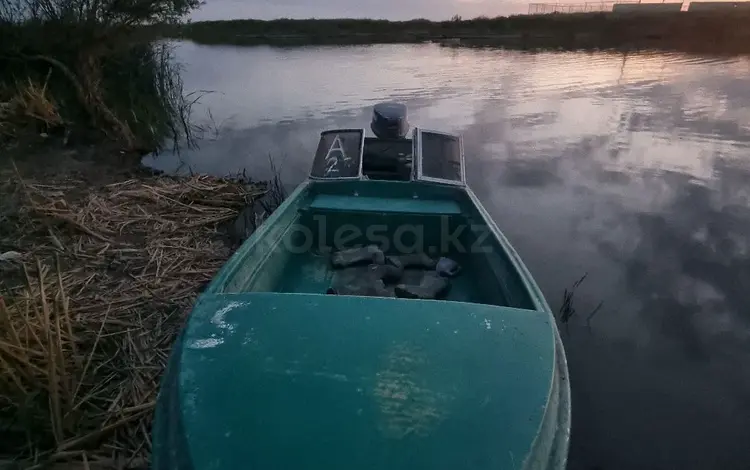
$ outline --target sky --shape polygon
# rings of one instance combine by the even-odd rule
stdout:
[[[191,14],[190,19],[194,21],[250,18],[261,19],[290,18],[374,18],[394,20],[405,20],[417,18],[424,18],[432,20],[447,20],[457,14],[465,18],[472,18],[483,15],[491,17],[528,13],[529,3],[582,3],[587,0],[205,0],[205,4]],[[645,3],[661,3],[663,0],[641,0]],[[671,3],[680,0],[664,0]],[[602,0],[608,3],[615,0]]]
[[[343,18],[382,18],[396,20],[423,18],[434,20],[450,19],[454,14],[469,18],[484,15],[493,17],[503,15],[528,13],[528,0],[343,0],[205,0],[205,4],[191,15],[191,20],[196,21],[241,18],[271,19],[276,18]]]

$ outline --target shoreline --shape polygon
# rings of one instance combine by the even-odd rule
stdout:
[[[199,44],[212,45],[274,45],[283,46],[328,45],[400,44],[436,42],[449,46],[499,47],[511,49],[588,50],[611,49],[629,50],[640,49],[655,49],[684,52],[737,54],[750,53],[750,31],[745,27],[750,21],[750,12],[685,12],[671,13],[585,13],[530,15],[435,22],[426,20],[396,21],[359,19],[259,20],[230,20],[197,22],[170,28],[157,27],[151,34],[174,39],[187,39]]]
[[[0,446],[0,462],[14,462],[20,469],[51,464],[76,464],[91,468],[136,468],[146,468],[150,459],[150,423],[161,377],[174,342],[195,299],[253,228],[241,224],[249,212],[258,215],[251,220],[257,224],[274,209],[266,203],[274,190],[273,183],[252,182],[236,177],[216,177],[203,175],[171,176],[143,167],[138,158],[101,144],[77,148],[53,146],[5,150],[6,158],[0,162],[0,275],[0,367],[0,397],[5,403],[2,413],[6,438]]]
[[[237,176],[169,175],[141,166],[142,156],[171,145],[191,148],[202,129],[191,122],[191,109],[202,93],[186,93],[171,48],[152,35],[145,24],[177,25],[200,1],[149,1],[146,8],[131,8],[120,3],[58,0],[30,0],[19,8],[0,8],[0,66],[5,72],[0,79],[0,354],[0,417],[4,438],[0,444],[0,468],[148,468],[150,457],[150,423],[159,385],[172,346],[195,299],[240,244],[275,206],[278,177],[267,184]]]

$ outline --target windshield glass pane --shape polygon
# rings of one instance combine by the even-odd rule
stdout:
[[[323,132],[320,139],[310,176],[320,178],[355,178],[360,176],[361,158],[365,132],[361,129],[343,129]]]
[[[460,138],[458,136],[441,134],[423,131],[420,136],[420,143],[422,159],[421,164],[423,177],[454,181],[462,181],[462,166]]]

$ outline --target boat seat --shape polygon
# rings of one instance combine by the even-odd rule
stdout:
[[[459,215],[463,212],[457,202],[449,200],[437,200],[394,198],[360,196],[317,194],[309,205],[310,209],[354,212],[405,213],[440,215]]]

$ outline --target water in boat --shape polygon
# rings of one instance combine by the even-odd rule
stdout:
[[[570,425],[570,401],[565,354],[551,310],[526,267],[466,184],[462,137],[418,128],[410,132],[405,107],[393,102],[375,106],[370,138],[364,129],[338,129],[322,132],[309,177],[236,252],[197,301],[174,348],[161,386],[153,432],[153,469],[293,468],[324,469],[562,469],[566,465]]]

